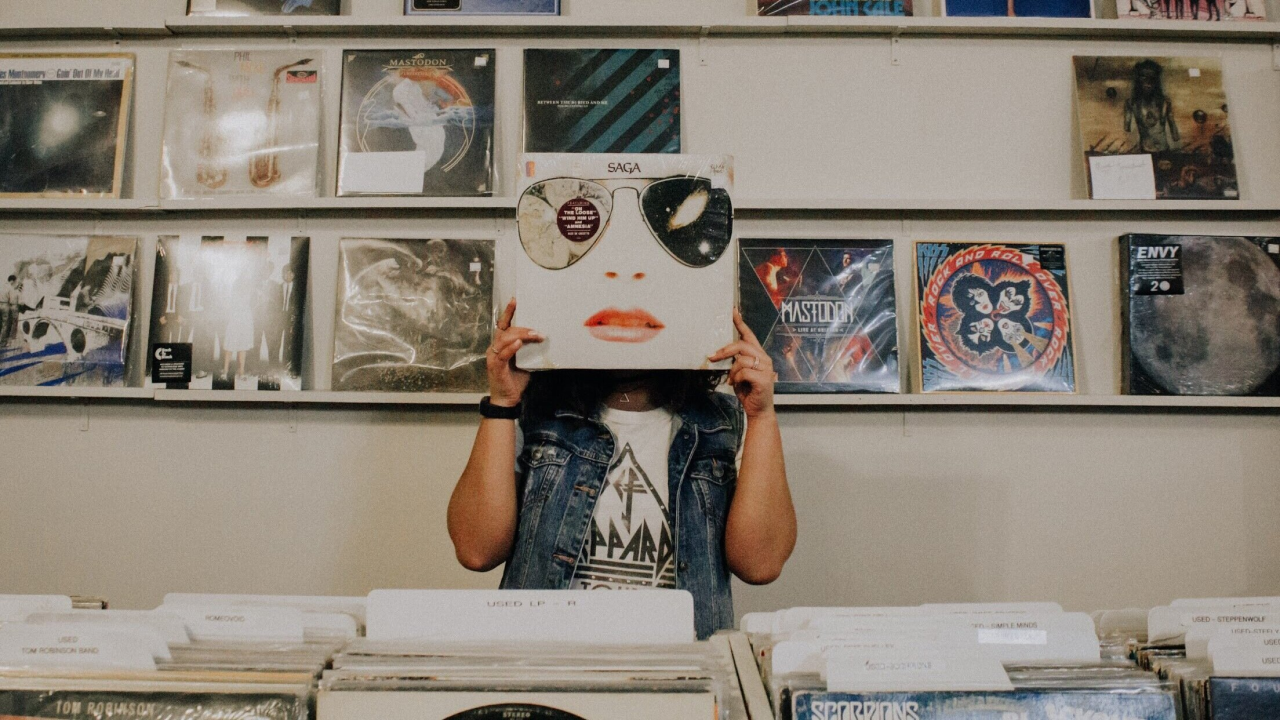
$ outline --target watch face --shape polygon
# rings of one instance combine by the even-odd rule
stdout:
[[[448,717],[446,720],[585,720],[580,716],[553,708],[539,705],[514,703],[516,704],[497,704],[466,710]]]

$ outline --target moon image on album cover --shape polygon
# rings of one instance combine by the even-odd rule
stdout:
[[[920,242],[916,244],[922,381],[923,391],[977,391],[984,390],[1073,392],[1075,388],[1067,292],[1065,253],[1063,245],[1034,245]]]
[[[1132,361],[1128,392],[1145,394],[1222,395],[1280,394],[1277,370],[1280,366],[1280,238],[1262,238],[1183,236],[1173,237],[1136,236],[1130,239],[1130,266],[1136,265],[1139,248],[1158,246],[1180,248],[1183,284],[1182,294],[1142,295],[1134,272],[1130,273],[1128,340]]]
[[[546,706],[518,703],[498,704],[471,709],[450,716],[444,720],[585,720],[578,715]]]
[[[340,244],[338,302],[335,324],[335,344],[332,386],[336,390],[423,392],[483,392],[487,386],[484,357],[492,336],[494,240],[343,238]]]

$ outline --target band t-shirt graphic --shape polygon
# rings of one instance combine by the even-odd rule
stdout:
[[[613,431],[621,450],[617,453],[596,506],[590,535],[581,552],[570,589],[635,589],[648,587],[675,588],[675,579],[667,462],[675,416],[669,409],[657,409],[641,412],[625,411],[606,408],[601,418]]]

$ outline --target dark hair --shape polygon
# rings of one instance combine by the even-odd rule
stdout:
[[[1145,72],[1151,72],[1155,77],[1154,98],[1164,99],[1165,95],[1162,80],[1164,68],[1158,63],[1150,59],[1145,59],[1133,65],[1131,97],[1135,103],[1141,102],[1139,77]]]
[[[620,378],[615,371],[595,370],[551,370],[534,373],[525,394],[525,401],[529,414],[535,416],[548,416],[559,410],[570,410],[584,416],[592,416],[608,396],[620,385],[632,382],[631,378]],[[655,405],[678,411],[691,402],[708,398],[724,380],[727,374],[723,371],[675,370],[657,370],[636,377],[652,384],[652,400]]]

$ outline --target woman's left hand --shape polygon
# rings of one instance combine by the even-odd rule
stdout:
[[[735,307],[733,318],[741,339],[724,347],[708,357],[712,362],[735,357],[728,379],[740,401],[748,418],[773,411],[773,391],[776,378],[771,359]]]

